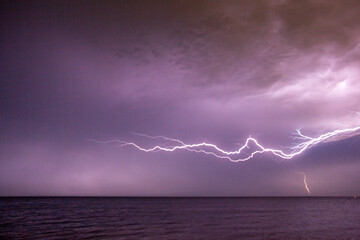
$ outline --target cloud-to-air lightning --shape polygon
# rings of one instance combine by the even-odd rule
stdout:
[[[360,134],[360,126],[357,127],[344,129],[328,132],[317,137],[312,137],[302,134],[300,130],[296,130],[294,140],[299,140],[302,142],[291,148],[291,152],[287,153],[283,152],[282,150],[269,148],[262,145],[254,137],[248,137],[243,145],[237,151],[226,151],[214,144],[204,142],[192,144],[187,144],[181,140],[160,136],[151,136],[143,134],[134,133],[137,135],[154,139],[161,139],[172,145],[166,146],[157,145],[153,147],[149,148],[142,147],[136,143],[119,140],[101,141],[90,139],[92,141],[99,143],[117,143],[121,146],[132,146],[144,152],[154,152],[158,151],[173,152],[177,150],[185,150],[200,153],[211,155],[223,159],[227,159],[233,162],[244,162],[254,157],[255,155],[265,153],[270,153],[283,159],[291,159],[308,149],[322,142],[333,141],[342,138],[358,135]],[[257,150],[253,150],[251,153],[242,158],[244,150],[250,148],[250,143],[253,143],[257,148]],[[304,181],[306,185],[306,175]]]

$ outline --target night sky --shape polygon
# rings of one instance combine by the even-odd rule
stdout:
[[[96,143],[88,139],[104,141],[115,139],[135,142],[144,147],[153,147],[160,140],[137,136],[133,132],[180,139],[188,143],[206,142],[213,143],[228,151],[238,149],[250,135],[266,146],[287,151],[294,145],[293,132],[300,127],[303,133],[314,137],[333,130],[360,126],[360,1],[96,1],[1,1],[0,78],[0,196],[39,195],[174,196],[308,196],[303,180],[303,172],[307,177],[307,183],[313,196],[360,195],[360,138],[357,133],[320,144],[289,160],[285,160],[270,154],[260,154],[245,162],[235,163],[209,155],[185,151],[145,153],[129,146]]]

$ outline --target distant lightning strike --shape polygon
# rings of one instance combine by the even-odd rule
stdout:
[[[218,147],[217,145],[205,142],[192,144],[187,144],[180,140],[161,136],[151,136],[143,134],[134,133],[135,135],[156,139],[162,139],[170,143],[177,144],[170,147],[166,147],[159,145],[149,148],[144,148],[133,142],[128,142],[119,140],[101,141],[91,139],[90,141],[93,141],[99,143],[119,143],[121,147],[126,146],[132,146],[144,152],[154,152],[159,151],[172,152],[176,150],[185,150],[214,156],[218,158],[230,160],[232,162],[244,162],[254,157],[255,155],[268,152],[283,159],[291,159],[308,149],[322,142],[329,141],[336,137],[343,137],[356,135],[360,134],[360,125],[359,127],[337,130],[323,134],[318,137],[310,137],[302,134],[300,130],[296,130],[294,139],[304,141],[291,148],[293,152],[289,153],[285,153],[281,150],[264,147],[254,138],[250,137],[246,139],[245,144],[235,151],[226,151]],[[254,143],[258,150],[255,150],[245,157],[241,157],[240,154],[242,154],[244,149],[249,149],[249,143]],[[307,187],[306,182],[306,176],[304,176],[304,181],[307,191],[310,192]]]
[[[310,189],[308,188],[306,175],[307,174],[303,173],[304,178],[303,182],[304,181],[305,188],[307,191],[310,196]]]

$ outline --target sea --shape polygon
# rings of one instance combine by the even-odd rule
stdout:
[[[352,197],[234,197],[215,198],[201,197],[197,198],[157,197],[143,198],[139,197],[22,197],[13,197],[9,198],[0,198],[0,239],[207,239],[332,239],[336,240],[353,239],[360,240],[360,199]]]

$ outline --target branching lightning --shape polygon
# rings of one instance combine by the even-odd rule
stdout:
[[[173,152],[177,150],[185,150],[214,156],[223,159],[227,159],[233,162],[243,162],[251,159],[256,155],[264,153],[270,153],[283,159],[291,159],[308,149],[323,142],[332,141],[338,138],[344,138],[360,134],[360,126],[358,127],[350,128],[328,132],[317,137],[312,137],[302,134],[300,130],[296,130],[294,140],[300,140],[300,143],[291,148],[291,153],[286,153],[281,150],[269,148],[262,145],[254,137],[248,137],[243,145],[237,151],[226,151],[214,144],[204,142],[192,144],[187,144],[181,140],[160,136],[151,136],[143,134],[134,133],[135,135],[155,139],[161,139],[167,142],[168,146],[157,145],[153,147],[149,148],[142,147],[134,142],[128,142],[119,140],[101,141],[90,139],[90,141],[107,144],[108,143],[118,143],[121,147],[128,146],[132,146],[144,152],[156,152],[158,151]],[[250,149],[250,143],[255,145],[256,149],[252,150],[250,154],[245,155],[244,150],[246,149]],[[306,184],[306,177],[304,174],[304,182],[307,190],[309,191]]]

